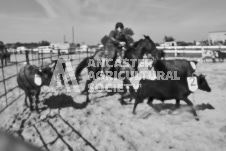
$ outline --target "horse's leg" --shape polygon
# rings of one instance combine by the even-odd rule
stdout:
[[[132,97],[133,97],[135,91],[132,85],[131,84],[131,83],[126,77],[123,81],[123,94],[121,96],[120,102],[122,105],[126,105],[127,104],[124,100],[124,98],[131,96],[130,97],[130,103],[132,101]],[[129,91],[130,92],[126,93],[127,91],[127,86],[126,88],[127,83],[129,86]]]
[[[65,85],[64,80],[64,75],[60,74],[60,80],[63,87]]]
[[[89,95],[89,91],[87,91],[86,96],[86,103],[89,103],[90,102]]]
[[[126,85],[130,86],[129,87],[129,91],[132,95],[135,91],[130,81],[128,80],[130,79],[125,78],[123,81],[123,89],[125,94],[127,92],[127,88]]]
[[[93,78],[90,78],[90,79],[86,81],[85,87],[83,91],[80,93],[83,94],[88,93],[89,89],[89,84],[93,82]]]
[[[97,69],[98,70],[100,70],[100,68],[96,69],[98,68],[87,68],[88,70],[88,76],[89,74],[88,79],[86,82],[84,90],[80,93],[83,94],[84,94],[89,91],[89,84],[93,82],[96,78]],[[90,74],[93,73],[93,75]]]

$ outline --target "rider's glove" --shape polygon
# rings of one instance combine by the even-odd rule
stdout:
[[[122,46],[125,46],[126,43],[124,42],[120,42],[118,43]]]

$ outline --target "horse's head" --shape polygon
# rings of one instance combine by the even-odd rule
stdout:
[[[144,51],[144,53],[149,54],[151,54],[154,49],[155,51],[156,47],[154,43],[150,38],[151,37],[147,36],[144,35],[145,38],[143,39],[141,39],[133,44],[133,47],[137,49],[140,49]]]
[[[134,43],[133,47],[138,50],[139,50],[148,56],[148,58],[152,57],[156,49],[155,43],[151,40],[149,36],[144,35],[144,39],[140,39],[140,40]]]
[[[143,47],[143,51],[144,49],[146,54],[147,54],[148,58],[153,58],[155,60],[159,60],[165,56],[165,52],[164,54],[163,50],[159,50],[157,49],[155,44],[151,39],[149,36],[144,35]]]
[[[162,60],[160,59],[165,57],[165,52],[163,50],[159,50],[156,48],[151,55],[151,57],[155,60]],[[148,55],[148,57],[149,57],[149,56]]]

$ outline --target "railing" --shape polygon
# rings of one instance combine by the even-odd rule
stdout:
[[[11,62],[6,65],[1,65],[0,68],[0,113],[1,113],[20,98],[20,97],[24,95],[23,91],[21,91],[18,87],[16,79],[17,75],[19,71],[19,68],[26,64],[30,64],[35,65],[39,67],[41,67],[48,63],[52,60],[55,60],[59,58],[69,59],[73,60],[74,66],[75,66],[84,58],[90,56],[94,52],[90,53],[87,49],[87,52],[78,52],[71,54],[70,53],[62,54],[61,49],[57,49],[57,55],[52,52],[48,53],[44,53],[43,49],[38,51],[38,52],[30,50],[31,51],[26,51],[25,54],[21,54],[15,53],[11,54]],[[70,50],[67,51],[70,52]]]
[[[15,53],[11,55],[11,62],[7,65],[1,65],[0,68],[0,113],[2,112],[15,102],[24,94],[17,86],[16,77],[19,71],[19,68],[25,64],[33,64],[39,67],[44,66],[46,62],[50,62],[50,60],[54,60],[60,57],[73,60],[73,65],[74,67],[84,58],[92,55],[95,52],[89,52],[88,48],[87,51],[81,51],[75,52],[71,54],[72,50],[68,50],[69,53],[65,53],[62,55],[61,49],[57,49],[57,53],[53,53],[53,50],[49,53],[44,53],[44,50],[33,51],[33,50],[28,51],[27,50],[25,54],[15,54]],[[166,53],[166,57],[193,57],[200,58],[203,50],[217,50],[226,51],[226,46],[170,46],[166,47],[157,47],[158,49],[162,49]]]
[[[166,52],[166,57],[194,57],[198,58],[201,57],[202,52],[205,50],[217,50],[226,51],[226,46],[158,46],[157,48],[161,50],[164,50],[165,54]]]

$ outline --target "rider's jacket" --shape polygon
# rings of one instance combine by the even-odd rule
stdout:
[[[118,46],[119,44],[119,42],[123,42],[127,43],[125,36],[123,32],[119,32],[116,30],[112,30],[109,35],[109,41],[107,42],[110,42]]]

